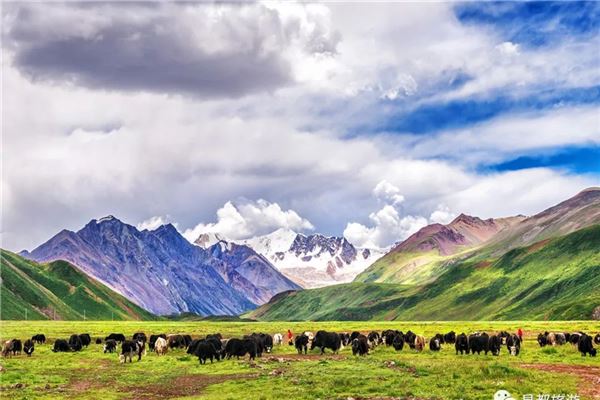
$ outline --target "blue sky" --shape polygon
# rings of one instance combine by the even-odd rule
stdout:
[[[541,88],[516,98],[509,93],[501,91],[489,95],[485,98],[472,98],[455,100],[424,105],[411,110],[400,110],[396,116],[391,117],[381,129],[392,131],[425,134],[446,129],[460,128],[482,122],[505,114],[509,114],[536,111],[561,107],[599,104],[600,100],[600,86],[568,88],[561,89]]]
[[[214,231],[239,239],[268,233],[278,228],[345,236],[358,246],[385,247],[406,237],[428,223],[447,222],[462,212],[487,218],[537,212],[600,182],[600,2],[516,2],[325,4],[252,3],[244,4],[129,4],[96,2],[83,8],[76,4],[10,3],[3,8],[3,86],[6,103],[3,123],[2,242],[10,250],[30,249],[64,228],[77,229],[91,219],[110,214],[146,229],[171,221],[191,241],[201,232]]]
[[[443,101],[426,101],[431,97],[455,90],[470,81],[472,77],[467,73],[457,70],[443,76],[427,90],[420,93],[416,106],[414,98],[383,100],[380,104],[386,111],[379,121],[366,121],[365,126],[353,127],[351,136],[365,130],[374,132],[384,131],[398,135],[434,135],[442,131],[466,129],[493,119],[499,119],[503,117],[568,107],[592,107],[600,104],[600,86],[594,83],[585,85],[565,85],[561,82],[535,84],[517,89],[502,87],[485,93]],[[600,55],[600,2],[470,2],[455,5],[453,11],[460,24],[488,31],[500,38],[523,49],[540,50],[554,49],[577,41],[594,43]],[[600,155],[597,142],[590,141],[589,145],[541,146],[528,152],[520,152],[498,163],[481,162],[478,170],[486,172],[516,170],[539,167],[554,168],[574,174],[600,174]],[[599,67],[598,57],[591,61],[595,67]]]
[[[557,2],[545,1],[541,2],[473,2],[460,4],[455,7],[456,16],[462,23],[486,26],[500,34],[505,40],[521,44],[527,47],[553,46],[558,42],[575,37],[585,36],[591,39],[598,33],[600,17],[600,7],[598,2],[592,1],[583,2],[573,1],[563,1]]]
[[[529,168],[546,167],[566,169],[572,173],[580,174],[589,173],[593,173],[597,174],[600,170],[600,146],[591,146],[589,147],[565,147],[557,149],[545,154],[531,154],[523,156],[497,164],[488,166],[488,168],[500,171],[517,170]]]

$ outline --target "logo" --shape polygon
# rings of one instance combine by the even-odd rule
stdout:
[[[493,400],[515,400],[509,392],[505,390],[500,390],[496,392],[493,397]]]

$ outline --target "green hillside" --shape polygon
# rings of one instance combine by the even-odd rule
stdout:
[[[80,320],[86,319],[93,320],[150,320],[156,317],[100,283],[89,277],[67,262],[57,261],[47,264],[40,264],[25,259],[13,253],[2,250],[0,254],[1,267],[0,272],[1,283],[0,298],[0,320],[20,320],[24,319],[39,320],[47,319]]]
[[[435,280],[443,270],[445,263],[450,260],[454,259],[457,255],[447,256],[441,256],[435,250],[421,253],[408,253],[400,252],[387,254],[375,262],[355,278],[354,282],[364,282],[368,283],[372,282],[406,284],[424,284]]]
[[[600,303],[600,224],[561,237],[536,243],[527,247],[513,249],[499,257],[491,258],[488,252],[476,253],[448,265],[434,282],[412,286],[393,284],[369,283],[353,283],[278,295],[267,304],[245,315],[262,320],[395,320],[511,320],[524,319],[547,320],[591,319],[592,312]]]

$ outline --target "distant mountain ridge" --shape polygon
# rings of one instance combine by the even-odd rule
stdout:
[[[437,224],[431,224],[421,229],[393,248],[390,252],[424,251],[436,250],[442,255],[449,255],[453,254],[462,247],[473,246],[483,243],[489,240],[502,230],[515,224],[526,218],[522,216],[494,219],[490,218],[485,220],[464,214],[461,214],[447,225]]]
[[[450,319],[591,319],[600,309],[600,188],[590,188],[559,204],[530,217],[519,217],[497,220],[485,220],[462,215],[447,225],[427,226],[401,243],[357,277],[354,283],[318,289],[282,293],[266,304],[251,312],[246,316],[266,320],[297,320],[390,319],[423,320]],[[317,310],[313,304],[322,304]]]
[[[349,282],[383,254],[380,250],[356,248],[343,237],[330,237],[320,234],[305,235],[288,229],[278,229],[272,233],[243,240],[232,240],[219,233],[209,232],[201,234],[195,242],[200,247],[206,248],[217,243],[234,243],[245,244],[261,255],[278,269],[284,275],[304,288],[320,287],[338,283]]]
[[[527,218],[514,225],[512,229],[501,232],[490,240],[489,245],[496,248],[500,251],[531,244],[543,240],[570,233],[589,226],[600,223],[600,187],[591,187],[564,201],[537,214]]]
[[[410,284],[432,282],[440,274],[447,264],[455,262],[457,254],[467,254],[483,247],[497,255],[502,254],[512,248],[530,245],[537,241],[566,234],[600,222],[600,188],[589,188],[566,200],[535,215],[527,217],[521,215],[513,217],[483,220],[479,218],[462,214],[447,225],[435,224],[426,226],[396,246],[358,276],[355,281],[366,282],[406,283]]]
[[[433,224],[423,228],[383,255],[374,250],[357,248],[342,237],[329,237],[319,234],[305,235],[284,229],[242,241],[231,241],[219,234],[209,232],[200,236],[194,245],[188,241],[170,224],[142,231],[111,216],[91,221],[77,232],[63,230],[31,252],[22,252],[21,256],[44,263],[64,259],[89,276],[154,314],[167,315],[191,312],[202,315],[237,315],[269,302],[251,315],[269,319],[274,315],[297,319],[293,312],[303,305],[287,303],[300,287],[313,288],[355,281],[351,286],[339,285],[316,292],[309,290],[296,298],[307,302],[303,314],[310,315],[313,293],[333,299],[353,310],[345,316],[365,315],[357,309],[358,305],[386,318],[393,316],[420,319],[419,311],[431,317],[439,315],[438,308],[454,309],[463,304],[466,317],[481,318],[481,310],[491,310],[485,302],[478,303],[482,295],[489,303],[505,307],[513,307],[494,298],[492,293],[509,293],[517,299],[535,297],[536,302],[567,286],[576,300],[597,301],[588,291],[590,282],[595,285],[599,278],[599,267],[600,188],[589,188],[571,198],[530,217],[519,216],[486,220],[462,214],[447,225]],[[576,303],[563,299],[571,307],[569,313],[551,309],[548,315],[575,315]],[[542,282],[530,279],[545,270]],[[401,314],[389,308],[401,306],[407,308]],[[479,310],[468,310],[471,304],[478,304]],[[576,312],[587,312],[587,304]],[[336,309],[326,305],[332,316]],[[363,283],[374,283],[363,290]],[[353,294],[361,299],[346,299]],[[388,295],[382,296],[382,287]]]
[[[188,242],[172,224],[163,225],[154,230],[139,231],[135,226],[124,223],[111,215],[97,220],[92,220],[77,232],[64,230],[29,253],[23,253],[26,257],[41,262],[64,260],[71,262],[87,274],[97,279],[149,311],[161,315],[193,312],[202,315],[236,315],[266,301],[279,290],[299,289],[299,287],[279,273],[273,266],[250,249],[243,246],[221,250],[213,248],[203,249]],[[262,274],[268,276],[272,282],[256,278]],[[247,272],[247,268],[254,268],[258,271],[255,275]]]

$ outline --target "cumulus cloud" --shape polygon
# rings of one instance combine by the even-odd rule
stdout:
[[[293,56],[308,58],[316,54],[333,54],[339,37],[326,26],[327,21],[316,7],[307,8],[296,5],[289,8],[296,12],[283,15],[278,9],[261,4],[252,4],[134,3],[89,3],[84,5],[77,3],[55,4],[51,7],[41,4],[21,4],[6,5],[4,37],[5,46],[14,53],[13,62],[20,71],[32,80],[122,91],[144,91],[205,97],[235,97],[259,91],[269,91],[292,83],[295,79],[293,75]]]
[[[390,205],[386,205],[376,212],[370,214],[369,218],[372,224],[370,227],[354,222],[348,223],[343,233],[344,237],[353,244],[359,247],[376,248],[381,249],[386,248],[404,239],[428,224],[428,220],[423,217],[410,215],[401,217],[397,209]]]
[[[375,197],[379,199],[384,201],[388,201],[395,205],[404,202],[404,196],[400,193],[400,189],[384,179],[377,184],[373,190]]]
[[[344,237],[352,243],[360,247],[378,248],[381,249],[389,247],[395,243],[404,239],[421,228],[427,225],[427,219],[423,217],[410,215],[402,216],[399,209],[400,203],[404,202],[405,198],[400,192],[399,188],[386,180],[382,180],[375,187],[372,193],[377,199],[386,203],[381,209],[368,215],[372,226],[368,226],[355,222],[348,223],[343,233]]]
[[[213,223],[201,223],[190,229],[185,230],[183,234],[190,242],[195,241],[201,233],[219,233],[228,238],[233,239],[244,239],[255,236],[269,233],[277,229],[282,228],[300,231],[311,230],[315,227],[306,219],[301,217],[293,210],[283,210],[278,203],[272,203],[262,199],[255,201],[246,201],[235,204],[229,200],[224,206],[217,210],[217,221]]]

